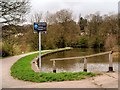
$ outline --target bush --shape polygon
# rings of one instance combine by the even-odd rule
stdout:
[[[59,48],[65,48],[66,47],[65,42],[65,41],[64,37],[60,37],[60,39],[56,42],[56,46]]]
[[[112,35],[109,35],[105,41],[105,48],[109,50],[110,48],[110,50],[114,48],[115,48],[115,47],[117,44],[117,40],[116,36]]]
[[[88,41],[87,37],[81,37],[79,43],[78,42],[78,47],[83,48],[88,48]]]
[[[7,50],[4,50],[3,47],[1,51],[0,49],[0,57],[6,57],[10,55]]]
[[[104,45],[104,40],[100,39],[100,37],[94,37],[90,40],[89,44],[91,48],[102,48]]]
[[[0,57],[6,57],[11,55],[10,51],[11,52],[12,52],[10,46],[11,45],[3,44],[2,42],[2,46],[0,50]]]

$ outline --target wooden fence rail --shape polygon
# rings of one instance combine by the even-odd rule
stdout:
[[[91,58],[92,57],[104,55],[108,54],[109,56],[109,71],[113,71],[113,66],[112,59],[112,55],[113,51],[107,51],[109,52],[104,52],[96,54],[89,55],[76,57],[60,58],[50,59],[50,61],[53,61],[53,72],[56,73],[56,63],[55,65],[56,61],[61,60],[67,60],[80,59],[84,59],[84,69],[82,70],[87,72],[87,58]]]

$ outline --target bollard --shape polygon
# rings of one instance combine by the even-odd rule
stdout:
[[[109,53],[109,71],[112,72],[113,71],[113,67],[112,56],[113,51]]]
[[[53,73],[56,73],[56,69],[55,60],[53,62]]]
[[[87,72],[87,58],[85,56],[84,61],[84,70],[82,71]]]

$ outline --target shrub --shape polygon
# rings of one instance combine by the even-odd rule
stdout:
[[[12,51],[10,47],[12,46],[5,44],[2,43],[2,46],[0,50],[0,57],[6,57],[11,55]]]
[[[117,41],[116,36],[112,35],[109,35],[105,41],[105,47],[106,49],[110,49],[114,48],[117,44]]]
[[[89,44],[91,48],[102,48],[104,45],[104,40],[103,40],[99,37],[94,37],[90,40]]]
[[[87,48],[88,46],[88,41],[87,37],[81,37],[79,41],[78,46],[81,48]]]
[[[0,49],[0,57],[6,57],[10,55],[7,50],[4,50],[3,47],[1,51]]]

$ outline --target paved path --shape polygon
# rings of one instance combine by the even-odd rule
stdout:
[[[13,64],[14,63],[20,58],[26,55],[29,55],[27,54],[22,54],[24,55],[15,56],[3,59],[2,62],[2,88],[118,88],[118,74],[117,72],[113,73],[105,73],[102,75],[95,77],[89,78],[84,80],[76,81],[70,81],[56,82],[40,83],[36,83],[24,81],[13,79],[14,78],[10,76],[10,68]],[[1,63],[0,61],[0,65],[1,67]],[[1,76],[1,72],[0,74]]]
[[[19,86],[21,85],[17,86],[13,86],[13,88],[118,88],[118,77],[117,73],[108,73],[100,76],[89,78],[84,80],[76,81],[70,81],[56,82],[41,83],[28,84],[28,85]]]
[[[0,60],[0,90],[2,86],[2,60]]]
[[[13,56],[13,57],[8,57],[8,58],[5,58],[2,60],[2,88],[9,88],[9,87],[19,86],[20,85],[20,86],[23,86],[27,84],[27,85],[32,83],[24,82],[25,81],[15,80],[15,79],[13,79],[13,77],[10,75],[10,69],[12,65],[14,64],[16,61],[22,57],[26,56],[25,56],[33,53],[36,53],[36,52],[28,53],[28,54],[22,54],[23,55]],[[1,62],[0,63],[1,64]],[[1,60],[0,60],[1,61]]]

